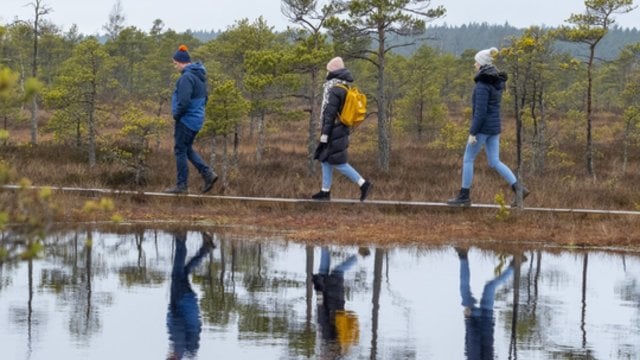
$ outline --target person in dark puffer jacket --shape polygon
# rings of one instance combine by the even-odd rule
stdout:
[[[174,152],[176,160],[177,176],[176,186],[165,191],[166,193],[177,194],[187,193],[188,169],[188,160],[194,165],[202,177],[204,182],[202,193],[210,191],[218,177],[213,170],[207,165],[193,148],[193,144],[198,132],[202,129],[205,116],[205,109],[208,97],[207,86],[206,70],[200,62],[192,63],[186,45],[181,45],[172,58],[175,68],[182,73],[177,82],[172,98],[172,114],[175,122],[174,135]]]
[[[342,84],[349,86],[354,80],[349,70],[345,68],[344,63],[341,57],[335,57],[328,62],[327,67],[328,74],[323,89],[323,100],[321,109],[322,123],[320,142],[313,159],[319,160],[322,165],[322,186],[321,191],[313,195],[311,199],[330,201],[330,191],[332,183],[332,174],[334,168],[358,185],[360,189],[360,201],[365,201],[372,187],[372,183],[364,178],[349,164],[347,151],[349,144],[350,129],[339,121],[338,116],[344,105],[346,94],[346,89],[335,85]]]
[[[475,159],[484,145],[489,166],[497,171],[509,184],[514,192],[522,191],[523,200],[530,192],[519,183],[510,168],[500,161],[499,156],[501,125],[501,116],[500,111],[502,96],[508,74],[499,71],[493,64],[493,56],[499,51],[495,47],[479,51],[475,56],[475,65],[477,72],[474,78],[475,84],[472,96],[472,104],[473,108],[471,125],[463,161],[462,178],[462,186],[458,195],[454,198],[447,201],[448,205],[467,206],[471,205],[470,190],[473,178],[474,164]]]

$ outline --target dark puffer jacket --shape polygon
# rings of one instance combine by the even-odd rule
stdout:
[[[501,106],[502,92],[505,87],[505,83],[507,80],[507,74],[503,72],[499,72],[495,66],[491,65],[484,65],[479,70],[474,79],[475,85],[472,97],[473,110],[470,134],[475,135],[479,133],[490,135],[495,135],[501,133],[501,117],[500,110]]]
[[[346,96],[346,89],[334,85],[329,91],[327,102],[322,115],[322,130],[321,134],[328,135],[328,142],[325,149],[321,152],[318,160],[322,162],[328,162],[329,164],[336,165],[347,163],[348,159],[347,149],[349,145],[349,128],[340,122],[338,115],[342,109]],[[352,84],[354,80],[348,69],[341,69],[327,74],[327,81],[336,78]]]

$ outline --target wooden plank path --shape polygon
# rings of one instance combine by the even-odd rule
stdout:
[[[26,188],[35,190],[46,189],[62,192],[69,192],[88,193],[110,195],[130,195],[156,197],[179,197],[201,199],[211,199],[235,201],[256,202],[285,203],[301,204],[308,203],[316,203],[359,204],[371,206],[394,206],[440,208],[462,208],[459,206],[452,206],[442,202],[408,201],[384,200],[367,200],[364,202],[354,199],[333,199],[328,202],[309,199],[265,197],[227,196],[219,195],[187,194],[176,195],[159,192],[149,192],[126,190],[118,190],[94,188],[62,187],[48,186],[30,186]],[[640,216],[640,211],[620,210],[584,209],[559,208],[523,207],[523,211],[532,212],[562,213],[585,214],[614,215],[623,215]],[[499,209],[501,206],[494,204],[473,204],[465,208]],[[18,185],[3,185],[2,189],[15,190],[22,188]]]

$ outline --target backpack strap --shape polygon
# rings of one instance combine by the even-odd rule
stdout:
[[[338,87],[343,89],[347,92],[348,92],[350,87],[347,85],[343,83],[337,83],[334,86],[334,87]],[[339,109],[339,110],[335,120],[334,118],[334,127],[336,123],[339,124],[341,124],[342,123],[339,118],[340,118],[340,113],[342,109],[343,108]],[[342,105],[344,108],[344,103],[346,100],[346,95],[345,93],[345,98]],[[337,123],[336,121],[337,118]]]

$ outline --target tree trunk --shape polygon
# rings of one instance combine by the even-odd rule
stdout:
[[[516,156],[517,160],[516,169],[516,178],[521,182],[522,174],[522,120],[521,101],[524,102],[524,94],[521,94],[519,86],[519,66],[516,65],[516,67],[513,72],[513,82],[514,110],[516,125]],[[522,209],[523,205],[521,189],[516,189],[516,200],[516,205],[518,209]]]
[[[258,129],[258,135],[256,147],[256,162],[260,164],[264,153],[265,139],[265,115],[263,110],[260,115],[257,119],[258,119],[257,125]]]
[[[216,168],[217,156],[216,157],[217,144],[216,133],[212,134],[210,144],[211,144],[210,149],[211,153],[210,154],[210,166],[214,169]]]
[[[384,41],[385,33],[384,28],[378,28],[378,37],[379,43],[377,57],[378,63],[377,106],[378,114],[378,163],[379,169],[385,172],[389,172],[390,158],[390,142],[389,123],[386,117],[386,99],[384,87],[385,55],[385,45]]]
[[[423,139],[424,125],[424,101],[421,96],[419,101],[417,119],[417,130],[418,140],[422,141]]]
[[[586,158],[587,172],[595,181],[596,177],[594,168],[593,155],[593,149],[592,126],[592,82],[593,84],[592,74],[593,62],[595,54],[595,45],[590,46],[590,54],[588,66],[587,71],[588,75],[587,98],[587,115],[586,113],[587,121],[587,137]]]
[[[239,148],[240,136],[241,128],[239,124],[235,125],[233,144],[232,166],[237,169],[239,165]]]
[[[315,68],[311,73],[311,81],[309,93],[310,98],[309,103],[310,113],[309,118],[307,150],[308,170],[308,175],[315,175],[316,171],[315,161],[313,158],[317,144],[317,135],[316,135],[319,122],[319,117],[316,110],[316,87],[317,71]]]
[[[631,127],[632,121],[631,119],[628,119],[626,123],[625,130],[623,136],[623,153],[622,174],[626,174],[627,169],[628,157],[629,139],[629,135],[631,131]]]
[[[37,78],[37,74],[38,64],[37,60],[38,58],[38,47],[40,11],[40,1],[35,1],[35,4],[33,4],[35,12],[33,42],[33,57],[32,61],[31,74],[34,79]],[[37,94],[34,94],[33,97],[30,112],[31,110],[31,144],[36,146],[37,141],[38,115]]]
[[[252,115],[249,118],[249,139],[253,140],[254,136],[255,129],[256,125],[256,116]]]
[[[89,165],[92,169],[96,164],[96,152],[95,129],[95,112],[92,105],[88,120],[89,140],[88,156],[89,154]]]
[[[8,117],[6,114],[3,116],[4,124],[4,129],[6,132],[8,125]],[[8,142],[8,137],[4,139],[3,144],[6,146]]]
[[[539,111],[540,114],[538,124],[537,132],[535,140],[534,161],[535,171],[540,174],[543,173],[546,165],[546,153],[547,149],[546,130],[547,125],[546,122],[546,114],[544,102],[543,97],[543,89],[541,88],[538,95]]]
[[[160,100],[158,104],[158,108],[156,114],[157,118],[162,116],[162,112],[163,106],[167,99],[164,97],[160,97]],[[155,139],[156,140],[155,145],[156,151],[159,151],[161,146],[161,139],[160,132],[156,132]]]
[[[89,155],[89,165],[92,169],[96,164],[96,146],[95,119],[95,110],[96,106],[95,104],[97,97],[97,84],[95,81],[92,85],[92,89],[91,98],[89,103],[88,126],[88,135],[89,147],[88,151]]]
[[[31,114],[31,144],[36,146],[37,142],[37,137],[38,119],[37,115],[38,111],[37,97],[38,96],[34,95],[32,101],[30,110]]]
[[[229,180],[228,172],[229,174],[229,167],[228,144],[228,135],[225,134],[223,137],[223,150],[222,169],[221,173],[222,177],[222,185],[224,190],[228,187],[229,183],[228,178]]]
[[[82,137],[81,130],[81,123],[79,118],[76,122],[76,147],[79,148],[82,146],[82,140],[81,135]]]

